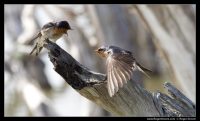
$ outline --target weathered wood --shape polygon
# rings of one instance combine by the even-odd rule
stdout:
[[[106,75],[90,71],[90,70],[82,65],[78,62],[69,54],[62,49],[57,45],[47,40],[47,44],[45,44],[45,48],[49,49],[49,57],[54,66],[55,71],[63,77],[68,84],[69,84],[78,92],[83,96],[102,107],[106,110],[118,116],[152,116],[156,117],[163,116],[195,116],[194,111],[195,113],[195,106],[189,102],[186,98],[182,99],[187,102],[190,106],[183,105],[179,105],[179,103],[169,103],[177,100],[170,98],[166,95],[161,93],[156,93],[152,94],[143,88],[133,80],[128,81],[128,83],[124,85],[123,89],[120,89],[118,93],[111,98],[107,92],[106,83]],[[183,97],[181,93],[176,93],[179,91],[172,86],[168,84],[167,89],[171,91],[175,91],[174,95],[177,95],[174,97]],[[191,108],[191,111],[186,111]],[[166,98],[168,100],[162,100]],[[177,109],[174,112],[173,109]]]
[[[155,104],[157,108],[162,115],[163,116],[168,116],[173,117],[171,116],[185,117],[185,116],[189,117],[196,116],[196,106],[184,95],[177,89],[172,85],[170,83],[166,82],[164,85],[164,86],[168,91],[171,97],[168,96],[159,92],[156,92],[152,95],[154,95],[154,100],[155,98],[156,102]]]

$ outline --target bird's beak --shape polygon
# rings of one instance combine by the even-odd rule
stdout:
[[[70,28],[66,30],[65,34],[67,34],[67,37],[68,35],[67,31],[70,30],[75,30],[71,28]]]
[[[93,51],[97,52],[95,53],[98,53],[98,49],[97,49]]]
[[[70,27],[68,30],[74,30],[74,29]]]

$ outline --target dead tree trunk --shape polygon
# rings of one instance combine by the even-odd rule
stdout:
[[[83,96],[88,99],[100,106],[106,110],[118,116],[152,116],[156,117],[165,116],[176,116],[174,117],[183,116],[196,116],[195,108],[196,109],[194,104],[180,92],[174,87],[170,83],[165,83],[165,86],[171,94],[172,98],[166,95],[159,92],[152,93],[147,91],[138,84],[133,80],[131,80],[111,98],[107,92],[106,83],[106,75],[90,71],[90,70],[82,65],[78,62],[69,54],[62,49],[57,45],[47,40],[47,44],[45,44],[45,48],[49,49],[49,57],[54,66],[55,71],[62,76],[69,85],[70,85]]]

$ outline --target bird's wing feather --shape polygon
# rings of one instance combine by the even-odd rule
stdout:
[[[38,32],[36,35],[29,40],[28,39],[27,44],[33,44],[35,42],[33,41],[40,37],[42,36],[41,32]]]
[[[43,26],[42,29],[43,30],[56,26],[56,23],[50,22],[49,22]]]
[[[108,85],[107,83],[108,88],[108,92],[111,98],[113,96],[114,92],[114,87],[111,74],[111,67],[110,66],[112,65],[108,65],[108,75],[107,73],[108,81]]]
[[[119,87],[121,87],[125,84],[123,83],[127,83],[127,81],[129,81],[133,72],[134,67],[133,62],[134,64],[135,60],[132,56],[128,54],[123,54],[123,53],[121,54],[114,54],[109,56],[107,60],[107,67],[108,83],[108,91],[110,96],[112,97],[119,89]]]
[[[114,93],[116,93],[117,92],[119,88],[118,83],[119,80],[117,78],[115,74],[115,70],[113,69],[115,69],[112,64],[111,70],[110,74],[111,72],[111,75],[112,81],[114,85]]]

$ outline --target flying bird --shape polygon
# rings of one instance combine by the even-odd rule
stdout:
[[[30,53],[31,56],[34,52],[36,56],[37,56],[42,49],[46,39],[48,39],[53,42],[57,42],[55,41],[62,37],[62,35],[67,34],[68,36],[67,32],[68,30],[72,30],[68,22],[66,21],[59,21],[57,22],[49,22],[42,27],[41,31],[37,33],[37,34],[31,41],[35,40],[36,38],[36,44],[33,49]]]
[[[122,88],[125,83],[130,80],[132,75],[135,70],[138,70],[145,74],[145,75],[149,77],[145,71],[153,72],[151,70],[147,69],[138,63],[131,52],[123,49],[119,47],[113,46],[103,46],[94,51],[101,57],[106,58],[107,72],[107,80],[108,80],[107,84],[108,92],[111,98],[117,91],[118,93],[119,88]]]

